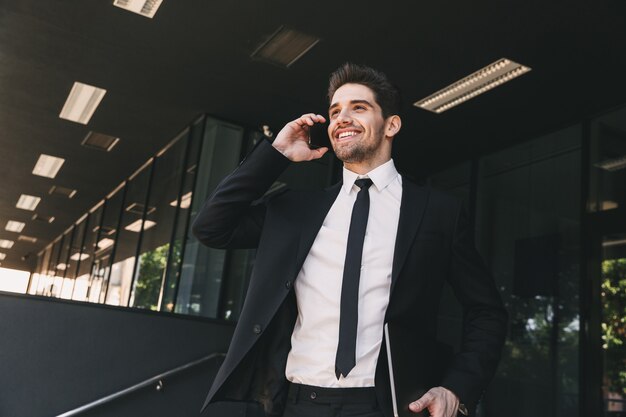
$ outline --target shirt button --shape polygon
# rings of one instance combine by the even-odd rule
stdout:
[[[315,400],[317,396],[316,392],[311,392],[310,397],[310,399]]]
[[[255,324],[253,327],[253,332],[258,335],[259,334],[261,333],[262,329],[261,325],[259,324]]]
[[[286,289],[289,290],[291,289],[292,285],[291,281],[287,281],[285,284]]]

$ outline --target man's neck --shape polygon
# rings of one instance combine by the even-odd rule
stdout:
[[[389,161],[391,158],[389,155],[388,157],[377,160],[366,161],[355,163],[344,162],[344,167],[349,170],[357,174],[361,175],[365,175],[373,170]]]

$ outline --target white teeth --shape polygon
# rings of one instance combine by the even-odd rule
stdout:
[[[338,138],[343,138],[351,136],[354,136],[358,133],[354,131],[346,131],[348,132],[343,132],[339,134]]]

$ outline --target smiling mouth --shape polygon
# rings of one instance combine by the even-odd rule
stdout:
[[[352,130],[348,131],[344,131],[335,136],[337,140],[343,140],[348,139],[359,134],[361,132],[357,131]]]

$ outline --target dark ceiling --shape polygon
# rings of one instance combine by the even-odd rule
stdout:
[[[38,238],[36,243],[16,242],[1,266],[29,270],[35,254],[65,230],[202,112],[253,127],[268,124],[277,131],[285,122],[307,111],[325,112],[325,92],[328,74],[345,60],[368,64],[385,71],[401,88],[404,100],[403,131],[396,142],[395,159],[401,171],[418,175],[573,123],[626,102],[626,4],[618,0],[553,2],[535,0],[512,2],[495,1],[331,1],[303,2],[268,0],[215,1],[211,0],[164,0],[153,20],[114,7],[111,0],[14,0],[0,2],[0,215],[0,239],[16,240],[17,234],[3,230],[8,219],[27,223],[23,233]],[[438,116],[411,106],[413,102],[504,56],[533,68],[531,73]],[[250,59],[250,53],[282,24],[321,38],[320,42],[288,70]],[[107,89],[106,95],[87,127],[57,117],[75,80]],[[30,174],[41,152],[67,159],[55,180]],[[79,146],[89,130],[122,138],[110,154]],[[43,197],[36,213],[56,218],[50,225],[31,220],[32,213],[14,207],[22,192]],[[79,190],[72,200],[47,194],[52,184]]]

